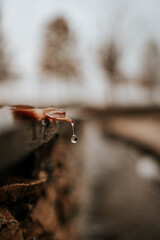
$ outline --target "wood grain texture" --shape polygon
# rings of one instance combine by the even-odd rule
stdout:
[[[23,120],[15,119],[13,115],[11,110],[8,109],[10,108],[3,108],[1,109],[0,110],[0,142],[0,167],[1,171],[2,171],[4,167],[14,163],[14,161],[18,161],[20,158],[24,157],[32,151],[34,150],[44,143],[48,142],[50,139],[55,137],[57,133],[58,130],[57,125],[55,122],[49,125],[42,121],[27,120]]]

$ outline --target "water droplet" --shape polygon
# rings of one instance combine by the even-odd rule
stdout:
[[[75,127],[74,122],[71,122],[71,124],[73,132],[71,140],[72,143],[77,143],[77,139],[78,140],[76,135],[75,134]]]
[[[50,124],[50,120],[47,118],[46,118],[42,120],[42,125],[45,127],[49,127]]]
[[[72,135],[71,142],[73,143],[77,143],[77,136],[76,135]]]

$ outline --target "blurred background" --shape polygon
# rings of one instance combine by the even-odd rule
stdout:
[[[49,0],[43,1],[27,1],[16,0],[12,1],[6,0],[1,0],[0,41],[1,66],[0,79],[0,101],[5,103],[14,104],[18,102],[34,104],[77,104],[93,106],[101,106],[118,105],[122,106],[135,105],[155,105],[159,104],[159,72],[160,52],[159,45],[160,41],[159,26],[159,11],[160,5],[159,1],[143,0],[139,1],[123,0],[118,1],[101,0],[101,2],[95,0],[79,1],[67,0],[69,1],[53,1]]]
[[[24,104],[38,106],[63,106],[67,111],[68,115],[77,121],[77,133],[79,140],[76,146],[72,146],[74,167],[78,161],[81,166],[81,181],[79,204],[80,211],[76,221],[79,229],[78,239],[114,239],[132,240],[143,239],[160,239],[160,167],[159,163],[160,147],[160,34],[159,26],[160,22],[160,1],[156,0],[100,0],[60,0],[33,0],[0,0],[0,106],[7,105]]]

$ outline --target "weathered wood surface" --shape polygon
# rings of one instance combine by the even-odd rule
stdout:
[[[64,124],[60,127],[63,137],[53,139],[59,131],[58,125],[54,123],[50,125],[45,125],[40,121],[27,120],[27,121],[14,119],[11,113],[8,109],[2,109],[0,135],[0,141],[3,145],[8,147],[8,151],[1,149],[0,155],[3,153],[4,161],[0,166],[13,166],[5,170],[0,176],[0,239],[14,240],[47,239],[55,239],[59,240],[66,239],[74,239],[77,234],[77,229],[73,226],[78,210],[78,198],[76,194],[80,173],[80,168],[76,168],[72,166],[74,159],[75,145],[70,142],[71,128]]]
[[[12,164],[16,161],[25,156],[29,153],[34,150],[42,144],[47,142],[57,134],[58,130],[57,123],[53,122],[55,123],[50,124],[47,122],[43,121],[23,120],[15,119],[15,118],[12,113],[12,111],[7,108],[4,108],[0,109],[0,170],[3,170],[3,168]]]

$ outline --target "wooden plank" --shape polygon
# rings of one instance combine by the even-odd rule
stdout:
[[[49,124],[49,122],[42,120],[44,121],[32,120],[33,119],[23,120],[15,119],[15,118],[12,112],[9,108],[4,108],[0,109],[0,168],[1,172],[5,167],[7,167],[20,159],[25,156],[29,153],[37,148],[42,144],[48,142],[50,139],[55,137],[58,131],[58,126],[56,122]]]

